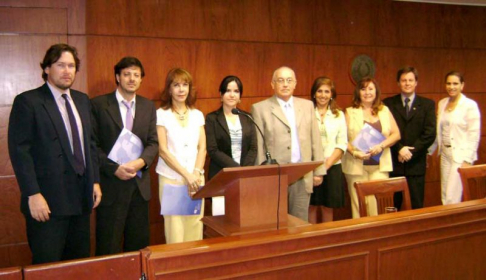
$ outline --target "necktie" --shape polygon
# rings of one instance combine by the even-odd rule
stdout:
[[[85,170],[81,144],[80,137],[77,124],[70,102],[69,102],[67,94],[62,94],[62,96],[65,100],[65,104],[70,124],[72,137],[72,141],[74,160],[74,169],[77,174],[82,175]]]
[[[125,123],[125,127],[126,129],[131,131],[133,127],[133,119],[132,110],[133,102],[131,102],[129,103],[123,100],[122,103],[126,106],[127,110]]]
[[[407,118],[409,115],[410,108],[409,105],[410,100],[407,96],[404,101],[405,101],[405,107]]]

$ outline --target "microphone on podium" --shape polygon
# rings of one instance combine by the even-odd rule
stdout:
[[[253,124],[255,125],[259,132],[263,140],[263,144],[265,151],[266,159],[265,161],[261,163],[261,165],[265,165],[278,164],[276,160],[274,158],[273,160],[270,153],[268,150],[264,136],[259,126],[257,125],[252,116],[236,108],[233,108],[231,112],[236,115],[243,115],[250,119]]]

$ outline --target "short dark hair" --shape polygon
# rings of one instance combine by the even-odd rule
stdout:
[[[57,44],[53,45],[47,50],[43,60],[40,64],[40,65],[42,69],[42,77],[44,81],[47,81],[48,76],[45,72],[46,67],[51,67],[51,65],[58,61],[64,52],[70,52],[75,60],[76,72],[78,72],[80,67],[80,60],[78,57],[77,51],[75,47],[65,44]]]
[[[461,83],[464,83],[464,78],[462,73],[457,71],[451,71],[447,73],[445,77],[445,82],[447,82],[447,78],[450,76],[454,76],[458,77]]]
[[[128,57],[123,57],[114,67],[115,81],[117,85],[119,84],[116,78],[116,75],[120,75],[122,70],[133,66],[139,67],[141,71],[141,77],[143,78],[145,75],[144,69],[142,64],[138,58],[132,57],[126,56]]]
[[[187,107],[192,108],[196,101],[196,95],[195,90],[193,86],[193,80],[191,74],[187,70],[180,68],[173,68],[168,72],[165,83],[165,86],[161,96],[161,108],[165,110],[172,108],[172,96],[170,88],[173,82],[183,81],[189,83],[189,92],[185,102]]]
[[[404,74],[413,73],[415,77],[415,80],[418,81],[419,75],[418,77],[418,72],[414,67],[410,66],[406,66],[402,68],[397,72],[397,82],[399,82],[402,75]]]
[[[231,76],[226,76],[222,81],[219,87],[219,91],[221,96],[225,94],[227,90],[229,83],[234,82],[237,84],[239,92],[240,92],[240,98],[243,94],[243,85],[240,79],[236,76],[233,76],[229,75]]]

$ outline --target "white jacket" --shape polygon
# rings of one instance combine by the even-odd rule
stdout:
[[[462,95],[455,108],[451,113],[450,134],[450,138],[453,160],[458,163],[468,162],[472,163],[477,160],[477,153],[480,137],[480,114],[478,106],[476,102],[462,94]],[[449,99],[448,97],[439,101],[438,107],[437,128],[437,136],[435,142],[429,149],[429,154],[433,153],[438,146],[439,148],[439,155],[442,143],[442,135],[441,118],[444,112]]]

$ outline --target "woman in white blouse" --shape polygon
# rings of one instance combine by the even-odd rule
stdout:
[[[193,195],[204,183],[204,166],[206,154],[206,140],[204,126],[204,118],[203,113],[193,107],[196,99],[191,76],[185,69],[176,68],[169,71],[161,99],[161,107],[157,111],[157,129],[159,144],[159,160],[155,171],[159,174],[159,194],[162,207],[164,192],[164,185],[187,185],[187,191]],[[203,226],[201,220],[204,210],[203,204],[198,215],[164,215],[164,222],[166,243],[175,243],[202,239]]]
[[[322,184],[314,188],[311,197],[309,212],[309,221],[313,223],[325,222],[333,220],[333,208],[337,208],[344,207],[345,198],[345,194],[343,186],[343,176],[341,164],[341,158],[347,147],[347,135],[345,118],[343,113],[338,106],[336,102],[337,95],[333,81],[327,77],[319,77],[314,82],[311,91],[311,99],[315,106],[315,114],[318,122],[322,145],[324,150],[325,166],[327,173],[324,177]]]
[[[464,79],[462,74],[458,72],[452,71],[447,74],[445,78],[445,87],[449,97],[440,100],[438,107],[437,130],[436,142],[429,150],[430,154],[434,152],[435,148],[439,147],[441,175],[441,198],[444,205],[462,202],[462,185],[457,168],[472,165],[477,159],[477,152],[480,136],[480,114],[477,103],[471,99],[467,98],[462,92],[464,85]]]

